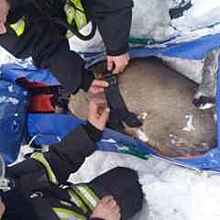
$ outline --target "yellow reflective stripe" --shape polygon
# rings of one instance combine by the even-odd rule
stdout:
[[[82,220],[86,220],[86,217],[83,216],[75,212],[75,211],[62,208],[53,208],[53,210],[59,218],[61,220],[71,220],[69,219],[73,220],[71,219]]]
[[[84,204],[74,191],[71,189],[69,189],[68,192],[70,196],[70,201],[77,205],[77,207],[81,208],[82,209],[85,214],[86,212],[87,214],[88,210]]]
[[[25,23],[24,18],[19,19],[16,23],[10,25],[10,26],[15,32],[17,36],[18,36],[22,35],[25,29]]]
[[[77,28],[79,30],[83,27],[88,23],[85,11],[82,5],[81,0],[68,0],[64,8],[65,14],[66,12],[67,22],[71,25],[75,20]],[[68,37],[69,37],[73,36],[73,33],[69,30],[66,35]],[[70,1],[74,4],[76,8],[75,9],[72,5],[71,7]],[[77,10],[78,9],[80,10]]]
[[[76,9],[75,8],[71,6],[71,4],[67,2],[66,7],[67,5],[67,20],[69,23],[70,25],[73,21],[73,18],[75,21],[78,29],[79,29],[86,25],[87,23],[87,19],[85,11],[82,5],[81,0],[68,0],[70,1],[75,5]],[[69,14],[69,18],[68,16]],[[78,9],[80,10],[77,10]]]
[[[67,21],[69,24],[73,24],[72,23],[75,17],[76,11],[75,9],[68,4],[66,4],[64,8],[66,14],[67,20]]]
[[[77,185],[72,188],[76,191],[76,192],[82,199],[88,207],[92,210],[97,206],[99,199],[93,191],[94,190],[91,190],[88,186],[84,185]]]
[[[45,168],[47,172],[50,183],[51,182],[55,184],[58,184],[58,181],[50,165],[42,153],[36,152],[37,153],[33,153],[31,157],[32,158],[37,161],[41,163]]]
[[[76,24],[78,29],[80,29],[87,24],[87,20],[85,12],[83,8],[80,0],[71,0],[77,2],[76,5],[78,5],[77,8],[78,8],[82,11],[76,10],[75,17]]]

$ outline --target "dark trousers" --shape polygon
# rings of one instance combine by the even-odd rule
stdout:
[[[115,199],[119,205],[121,209],[122,220],[126,220],[130,218],[136,214],[136,213],[142,209],[143,199],[143,195],[142,188],[138,180],[137,172],[128,168],[118,167],[111,170],[97,177],[88,184],[96,193],[99,198],[108,195],[112,195]]]
[[[11,53],[18,58],[25,58],[31,56],[33,59],[35,65],[40,68],[48,68],[61,84],[67,92],[72,93],[76,93],[80,86],[82,81],[82,76],[84,68],[84,62],[79,55],[70,50],[69,46],[68,41],[62,33],[59,34],[59,30],[57,30],[53,27],[45,26],[45,25],[41,27],[40,24],[33,24],[33,27],[28,28],[24,34],[19,37],[9,28],[7,34],[0,35],[0,45]]]

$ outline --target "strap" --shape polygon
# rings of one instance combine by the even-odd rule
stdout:
[[[118,79],[117,75],[112,73],[113,72],[107,72],[104,76],[104,80],[109,83],[109,87],[106,88],[105,91],[106,98],[113,115],[113,119],[122,121],[126,123],[129,127],[138,127],[142,125],[142,124],[141,120],[139,120],[136,114],[132,112],[129,111],[126,105],[120,92],[119,86]]]
[[[200,96],[198,99],[194,98],[193,100],[193,104],[197,107],[199,107],[203,106],[207,104],[213,104],[213,106],[216,102],[216,99],[213,97]]]

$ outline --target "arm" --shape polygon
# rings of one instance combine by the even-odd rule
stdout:
[[[87,125],[78,127],[78,128],[73,130],[59,143],[55,144],[51,146],[49,152],[45,153],[37,153],[33,154],[31,159],[28,159],[20,163],[8,168],[7,172],[7,176],[9,176],[15,180],[19,187],[23,188],[25,191],[25,187],[39,187],[38,181],[45,180],[46,184],[49,181],[55,184],[61,184],[66,182],[69,174],[75,172],[83,163],[86,157],[91,155],[95,151],[96,147],[95,142],[100,139],[108,117],[108,112],[105,108],[100,116],[99,112],[99,108],[94,102],[90,102],[89,111],[88,121]]]
[[[110,1],[96,0],[92,0],[85,6],[87,7],[92,20],[96,23],[98,27],[106,47],[107,55],[107,62],[109,71],[113,70],[114,74],[115,73],[123,72],[128,63],[129,59],[128,50],[129,49],[128,42],[129,36],[132,17],[132,10],[133,4],[132,0],[123,0],[119,1],[115,0]]]
[[[71,173],[76,172],[81,166],[84,162],[86,157],[90,156],[94,152],[96,148],[95,142],[99,140],[101,136],[102,132],[97,129],[89,123],[86,126],[77,128],[72,131],[60,142],[50,147],[50,151],[44,155],[50,166],[56,178],[59,183],[64,183],[67,179]]]
[[[89,123],[85,126],[81,126],[73,130],[60,142],[51,146],[49,152],[43,153],[38,152],[32,154],[31,158],[27,159],[22,162],[15,165],[7,168],[6,176],[14,180],[16,188],[22,191],[30,191],[36,189],[40,186],[47,186],[49,181],[54,184],[59,184],[66,183],[66,182],[70,174],[78,170],[83,163],[86,157],[91,155],[96,149],[95,141],[101,137],[102,132],[97,129]],[[90,136],[86,134],[90,132]]]
[[[89,106],[88,121],[87,125],[74,130],[59,143],[51,146],[49,153],[45,153],[45,157],[49,163],[50,167],[59,183],[65,183],[70,174],[78,170],[83,163],[86,157],[90,156],[96,149],[95,143],[101,138],[102,132],[104,130],[107,120],[108,120],[109,110],[106,108],[103,109],[102,103],[98,104],[90,100]]]
[[[114,0],[110,1],[96,0],[91,0],[87,4],[88,10],[91,17],[97,24],[106,46],[108,56],[109,55],[114,55],[114,56],[123,54],[128,51],[128,40],[130,29],[132,14],[132,10],[133,4],[132,0],[120,0],[122,1]]]

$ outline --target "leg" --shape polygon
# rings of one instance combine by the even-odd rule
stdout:
[[[96,178],[89,183],[89,185],[96,193],[99,198],[101,198],[107,195],[112,195],[119,205],[121,209],[122,220],[125,220],[135,215],[139,211],[141,210],[143,201],[143,194],[141,186],[139,182],[138,183],[138,178],[137,173],[133,170],[126,168],[118,167]]]

